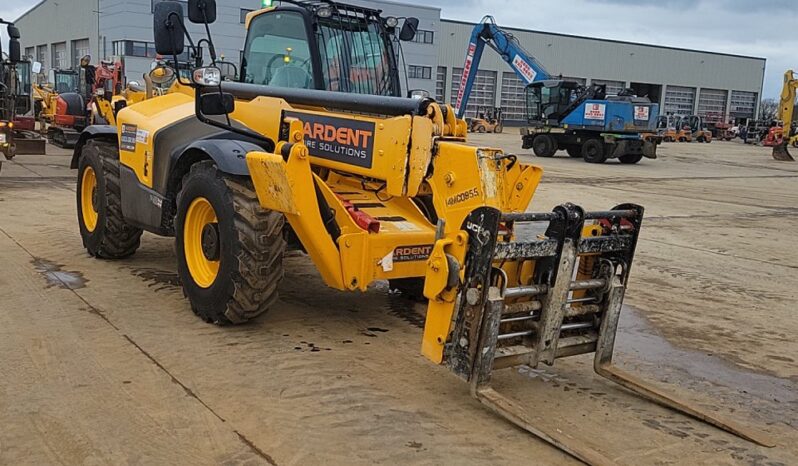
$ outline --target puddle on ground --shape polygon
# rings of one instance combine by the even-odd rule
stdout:
[[[31,262],[35,270],[44,276],[48,284],[48,287],[57,287],[74,290],[84,288],[88,280],[83,277],[82,273],[74,271],[63,271],[62,268],[64,266],[42,258],[34,258]]]
[[[143,279],[148,285],[156,291],[178,289],[182,286],[177,273],[151,268],[134,268],[130,271],[136,276]]]
[[[780,420],[788,424],[798,425],[798,381],[776,377],[742,367],[716,356],[699,351],[677,347],[665,339],[647,320],[642,312],[628,305],[624,305],[617,333],[615,351],[619,358],[655,374],[659,380],[666,380],[688,387],[701,388],[705,394],[714,395],[716,387],[718,396],[730,395],[752,401],[756,400],[762,402],[764,406],[758,406],[767,417]],[[707,387],[707,382],[714,387]],[[785,405],[793,407],[785,409]]]

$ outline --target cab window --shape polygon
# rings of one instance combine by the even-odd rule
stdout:
[[[263,14],[255,18],[251,24],[248,34],[242,62],[241,78],[243,82],[280,87],[314,89],[311,58],[304,20],[300,14],[292,12],[277,12]]]

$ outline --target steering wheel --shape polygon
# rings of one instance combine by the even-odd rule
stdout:
[[[279,70],[272,71],[275,63],[278,59],[282,60],[285,56],[280,54],[275,54],[267,63],[266,67],[268,71],[268,76],[264,76],[264,82],[262,83],[267,85],[274,79],[273,76],[275,76]],[[282,67],[290,66],[303,69],[304,72],[310,76],[310,75],[304,68],[308,63],[310,61],[310,57],[295,65],[293,64],[287,64]]]
[[[279,67],[270,80],[269,85],[278,87],[301,88],[308,88],[311,81],[312,81],[312,77],[305,69],[298,66],[290,65]]]

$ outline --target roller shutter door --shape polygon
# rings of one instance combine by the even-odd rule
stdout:
[[[698,115],[703,116],[710,114],[715,114],[726,115],[726,106],[728,94],[727,90],[709,89],[701,89],[699,96],[698,109]]]
[[[731,98],[731,103],[730,114],[737,118],[754,118],[757,102],[758,94],[754,92],[738,91],[732,91]]]
[[[672,86],[668,85],[666,90],[663,108],[663,113],[666,114],[689,115],[693,114],[695,101],[696,89],[691,87]]]
[[[525,97],[525,83],[516,76],[514,72],[502,72],[501,97],[501,106],[503,110],[503,117],[506,122],[526,122]]]
[[[437,66],[436,85],[436,89],[435,98],[437,102],[441,103],[445,103],[445,88],[446,84],[447,68],[443,66]]]
[[[477,72],[471,92],[465,115],[467,117],[475,117],[479,107],[486,107],[493,108],[495,104],[497,77],[497,72],[493,71],[483,71],[481,70]],[[452,73],[451,100],[452,105],[456,104],[463,68],[454,68]]]

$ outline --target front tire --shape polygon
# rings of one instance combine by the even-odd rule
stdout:
[[[81,149],[77,187],[77,207],[80,232],[84,246],[91,256],[106,259],[120,259],[132,255],[139,247],[142,230],[127,224],[122,213],[118,154],[116,144],[97,140],[90,140]]]
[[[182,188],[177,199],[177,213],[175,225],[178,272],[185,293],[195,314],[207,322],[221,325],[243,323],[265,313],[278,297],[278,285],[283,276],[282,260],[286,245],[282,232],[284,223],[282,214],[261,209],[252,182],[248,178],[228,176],[218,171],[212,161],[196,163],[184,178]]]
[[[546,158],[551,157],[555,154],[557,150],[557,146],[556,142],[550,135],[544,134],[539,134],[533,139],[532,144],[533,151],[536,156]]]

